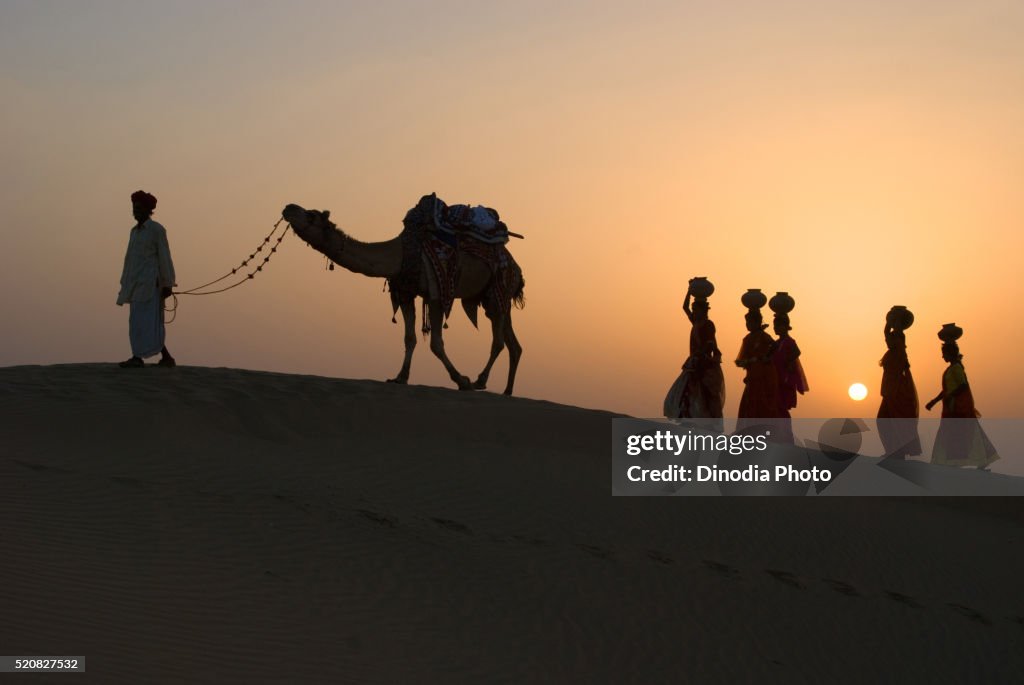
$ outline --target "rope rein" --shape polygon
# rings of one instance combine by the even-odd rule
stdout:
[[[258,272],[262,272],[264,267],[270,260],[291,227],[290,224],[286,224],[283,230],[258,266],[235,283],[218,289],[199,292],[228,278],[245,269],[267,245],[277,232],[280,224],[285,220],[282,216],[274,225],[272,230],[255,250],[236,267],[222,276],[208,283],[186,290],[172,292],[173,306],[163,310],[171,313],[171,318],[164,323],[172,323],[175,319],[178,306],[178,295],[211,295],[225,292],[253,279]]]
[[[204,290],[217,284],[245,269],[268,244],[274,237],[280,225],[285,220],[283,216],[274,225],[271,231],[254,251],[236,267],[229,272],[218,278],[205,284],[183,291],[174,291],[164,301],[164,313],[170,312],[171,316],[169,320],[165,318],[164,324],[172,323],[175,319],[178,306],[178,295],[210,295],[222,293],[237,287],[253,279],[257,273],[262,272],[281,243],[292,227],[287,222],[280,235],[276,237],[276,241],[255,269],[245,274],[243,278],[227,286],[212,290]],[[339,252],[343,252],[351,237],[339,230],[340,238]],[[333,261],[328,257],[325,269],[333,271],[334,265]],[[429,324],[424,310],[424,333],[429,332]],[[173,304],[170,308],[166,307],[167,299],[171,299]],[[518,234],[509,232],[510,237],[523,238]],[[385,290],[390,284],[390,279],[385,279]],[[449,328],[446,321],[443,328]],[[393,316],[393,323],[397,321]]]

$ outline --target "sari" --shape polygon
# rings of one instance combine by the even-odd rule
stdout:
[[[982,469],[1000,458],[994,446],[984,432],[978,420],[979,414],[976,410],[972,393],[961,362],[952,362],[943,374],[943,389],[944,393],[942,415],[932,455],[932,463],[951,466],[974,466]]]
[[[797,406],[797,394],[803,394],[809,389],[803,369],[799,359],[800,351],[795,341],[789,335],[780,335],[772,359],[778,378],[778,429],[773,439],[778,442],[794,443],[790,410]]]
[[[707,320],[694,323],[691,329],[689,355],[682,367],[682,371],[669,391],[664,402],[663,413],[667,418],[723,418],[725,394],[724,375],[721,368],[721,353],[717,345],[715,324],[711,321]]]
[[[763,329],[749,333],[743,340],[737,362],[744,362],[746,371],[743,393],[739,404],[737,429],[741,430],[747,427],[761,424],[750,419],[772,419],[779,418],[778,381],[778,373],[772,359],[775,342]]]
[[[883,371],[880,393],[882,397],[877,416],[877,426],[880,438],[887,456],[898,458],[923,454],[918,429],[919,401],[906,350],[905,335],[903,331],[895,330],[885,334],[887,350],[880,362]]]
[[[789,410],[797,407],[797,394],[805,394],[809,389],[806,377],[799,358],[801,353],[795,341],[787,335],[783,335],[778,339],[776,348],[772,358],[778,375],[778,395],[780,416],[789,417]]]

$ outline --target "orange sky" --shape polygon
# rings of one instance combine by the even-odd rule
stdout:
[[[363,241],[397,235],[405,212],[423,194],[496,207],[512,229],[528,237],[510,245],[526,276],[527,308],[514,318],[524,350],[516,394],[646,416],[655,415],[686,354],[688,325],[680,309],[688,277],[707,274],[717,285],[711,311],[727,361],[735,357],[744,331],[740,295],[748,288],[789,291],[798,303],[791,317],[811,387],[794,416],[875,415],[884,314],[892,304],[908,305],[918,318],[907,339],[921,397],[936,394],[942,367],[936,331],[951,320],[966,329],[961,346],[979,409],[986,416],[1021,417],[1020,319],[1024,154],[1024,5],[1018,2],[808,2],[592,3],[468,3],[294,3],[4,3],[0,10],[0,118],[5,179],[0,188],[4,266],[0,271],[1,365],[120,360],[128,356],[127,311],[114,305],[129,228],[131,191],[144,187],[161,200],[155,218],[167,226],[180,286],[192,287],[220,275],[255,248],[288,202],[329,210],[338,224]],[[403,344],[380,281],[324,268],[324,260],[290,237],[264,275],[224,296],[184,299],[167,341],[180,362],[383,380],[399,369]],[[475,331],[456,309],[447,336],[449,354],[462,372],[474,378],[488,355],[489,333]],[[421,345],[414,360],[412,382],[450,385],[440,363]],[[736,414],[741,374],[729,363],[727,414]],[[848,400],[845,388],[858,380],[872,392],[863,404]],[[491,389],[502,389],[506,367],[504,355],[492,375]]]

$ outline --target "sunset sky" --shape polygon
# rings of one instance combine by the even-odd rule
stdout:
[[[448,203],[487,204],[526,239],[509,245],[525,274],[527,307],[513,316],[523,349],[517,395],[654,417],[687,352],[689,325],[680,309],[689,277],[707,275],[718,287],[711,301],[728,384],[727,415],[735,415],[743,384],[733,361],[745,331],[740,296],[748,287],[794,295],[792,323],[811,388],[793,416],[875,416],[885,313],[894,303],[909,306],[917,316],[907,344],[922,403],[937,393],[943,367],[936,332],[947,321],[964,327],[961,349],[979,410],[987,417],[1021,417],[1024,270],[1024,4],[1018,0],[938,1],[556,2],[12,2],[0,2],[0,128],[3,267],[0,272],[1,365],[117,361],[128,358],[127,309],[114,305],[132,217],[129,195],[140,187],[159,197],[155,218],[167,228],[180,288],[194,287],[224,273],[253,251],[289,202],[330,211],[339,226],[363,241],[390,239],[420,195],[435,192]],[[292,235],[257,280],[221,296],[182,299],[167,344],[180,363],[383,380],[399,371],[404,346],[381,281],[326,268],[324,260]],[[446,334],[449,355],[461,372],[474,379],[488,356],[489,330],[475,331],[456,306]],[[452,386],[441,365],[421,342],[410,382]],[[490,390],[502,390],[507,367],[504,354],[492,373]],[[845,392],[855,380],[868,385],[868,398],[855,404]]]

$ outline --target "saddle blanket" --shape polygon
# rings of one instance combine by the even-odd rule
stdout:
[[[437,239],[430,239],[424,243],[424,256],[434,275],[445,317],[449,316],[453,304],[460,256],[469,255],[486,263],[491,271],[492,277],[486,295],[490,300],[486,305],[495,307],[497,311],[507,313],[511,298],[517,288],[519,276],[518,268],[507,248],[499,244],[492,244],[471,240],[459,240],[456,247]]]

